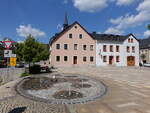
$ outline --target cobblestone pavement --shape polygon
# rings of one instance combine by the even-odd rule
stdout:
[[[24,111],[18,113],[150,113],[150,68],[149,68],[123,67],[118,68],[116,67],[105,67],[93,68],[95,67],[79,68],[75,67],[73,68],[60,68],[55,70],[55,73],[78,73],[84,75],[90,76],[98,80],[100,80],[106,84],[108,88],[108,90],[107,94],[103,97],[95,101],[84,104],[68,105],[67,106],[63,105],[58,105],[48,104],[40,102],[38,102],[26,99],[18,95],[14,92],[12,92],[12,90],[7,90],[6,93],[7,95],[4,96],[5,92],[5,87],[10,87],[10,89],[13,89],[15,82],[14,83],[3,86],[3,88],[0,87],[0,113],[8,113],[15,108],[20,107],[24,107]]]

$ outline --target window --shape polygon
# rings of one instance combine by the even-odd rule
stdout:
[[[60,49],[60,44],[56,44],[56,49]]]
[[[87,58],[86,60],[86,57],[83,57],[83,61],[86,62]]]
[[[135,53],[135,48],[136,47],[132,46],[132,52]]]
[[[103,56],[103,62],[107,62],[107,56]]]
[[[74,44],[74,50],[77,50],[78,45],[76,44]]]
[[[131,39],[131,43],[133,43],[133,39]]]
[[[60,56],[56,56],[56,61],[59,62],[60,60]]]
[[[69,34],[69,38],[72,38],[72,34]]]
[[[93,62],[94,61],[94,57],[91,56],[90,58],[90,62]]]
[[[94,50],[94,46],[92,45],[90,45],[90,50],[93,51]]]
[[[81,35],[80,33],[79,38],[82,39],[83,37],[82,33]]]
[[[103,52],[107,52],[107,46],[105,45],[103,45]]]
[[[83,50],[86,50],[86,45],[83,45]]]
[[[120,51],[120,47],[118,46],[116,46],[116,52],[119,52]]]
[[[128,40],[128,43],[130,43],[130,37]]]
[[[130,47],[128,45],[127,47],[127,51],[129,54],[130,50]]]
[[[64,49],[67,50],[68,48],[68,44],[64,44]]]
[[[120,57],[118,56],[116,56],[116,62],[120,62]]]
[[[113,47],[114,46],[110,45],[110,52],[113,52]]]
[[[77,26],[74,27],[77,29]]]
[[[66,56],[64,56],[64,61],[68,61],[68,57]]]

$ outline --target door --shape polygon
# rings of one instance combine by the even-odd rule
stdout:
[[[109,56],[109,64],[112,65],[113,63],[113,56]]]
[[[73,64],[77,64],[77,56],[74,56],[73,59]]]
[[[135,66],[135,57],[133,56],[128,56],[127,59],[127,66]]]

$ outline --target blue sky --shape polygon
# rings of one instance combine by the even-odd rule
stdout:
[[[60,32],[61,26],[63,24],[65,11],[68,15],[69,24],[74,23],[72,22],[77,21],[83,26],[90,32],[96,31],[100,33],[121,34],[125,35],[129,33],[132,33],[139,38],[149,37],[150,31],[147,30],[146,26],[150,21],[150,0],[0,0],[0,40],[4,37],[9,37],[16,41],[23,41],[29,33],[33,34],[39,40],[44,43],[48,43],[50,37],[52,37],[55,33]]]

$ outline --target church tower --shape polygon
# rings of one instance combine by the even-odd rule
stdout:
[[[63,29],[66,29],[68,26],[68,20],[67,13],[65,13],[65,17],[63,27]]]

